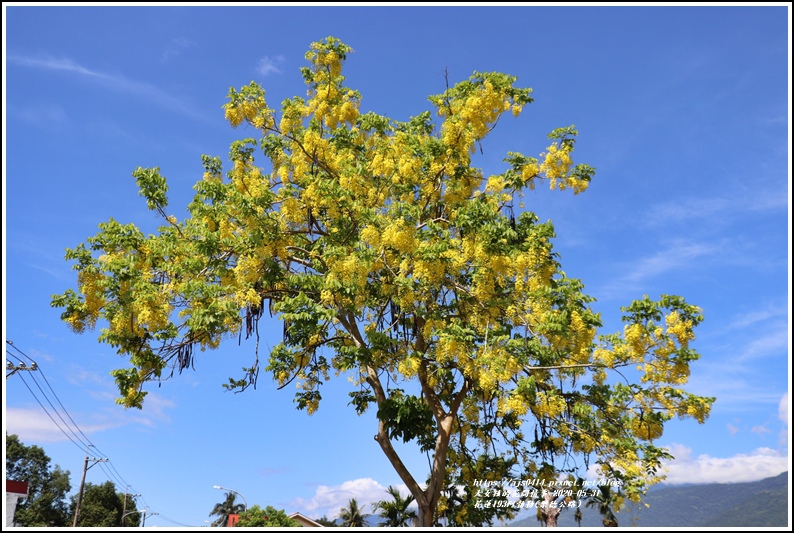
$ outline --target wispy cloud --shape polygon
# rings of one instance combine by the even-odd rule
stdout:
[[[753,433],[760,435],[771,433],[771,430],[764,425],[760,425],[758,426],[754,426],[749,430]]]
[[[677,269],[689,266],[695,259],[716,253],[720,247],[711,244],[694,243],[690,244],[681,244],[662,251],[638,261],[623,279],[632,282],[641,281]]]
[[[16,108],[12,106],[8,108],[8,114],[9,118],[19,120],[23,122],[48,131],[52,131],[57,129],[69,121],[68,117],[64,109],[58,105],[45,103],[22,108]]]
[[[651,208],[644,219],[646,224],[650,226],[663,226],[668,227],[672,223],[690,223],[694,220],[705,219],[729,222],[738,220],[741,215],[749,213],[764,213],[781,212],[787,209],[788,203],[788,196],[784,186],[785,182],[780,181],[780,185],[776,189],[764,188],[759,191],[743,191],[734,195],[715,198],[693,198],[683,199],[657,205]]]
[[[266,56],[261,59],[258,64],[256,70],[260,75],[265,76],[272,74],[278,74],[282,72],[279,66],[284,63],[285,59],[281,54],[273,58]]]
[[[196,119],[206,120],[206,116],[187,104],[183,98],[178,98],[151,84],[128,79],[122,76],[110,74],[88,68],[68,58],[38,57],[11,55],[7,58],[8,63],[29,68],[36,68],[73,74],[80,76],[89,81],[100,84],[113,90],[134,95],[147,101]]]
[[[775,328],[765,333],[759,333],[757,337],[744,346],[739,349],[732,358],[731,364],[736,364],[761,358],[774,357],[783,354],[788,347],[789,341],[788,328],[786,324],[781,323]]]
[[[779,435],[779,444],[784,450],[788,451],[789,437],[789,427],[790,423],[789,418],[789,395],[787,391],[782,397],[779,403],[778,410],[778,417],[783,426]]]
[[[602,299],[635,292],[645,280],[676,270],[689,268],[702,258],[714,255],[721,250],[721,245],[710,243],[690,242],[674,243],[666,249],[657,252],[652,255],[627,263],[617,264],[612,267],[615,277],[614,281],[595,291]]]
[[[786,319],[788,315],[788,310],[781,306],[769,306],[763,309],[751,311],[734,316],[730,323],[726,326],[726,330],[730,331],[743,328],[763,322],[766,322],[773,319]]]
[[[731,436],[735,435],[739,432],[739,428],[730,423],[729,422],[726,426],[726,427]]]
[[[198,46],[197,44],[182,37],[179,37],[172,39],[165,49],[162,56],[162,61],[166,62],[181,55],[183,51],[189,48]]]

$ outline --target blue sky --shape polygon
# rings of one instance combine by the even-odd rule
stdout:
[[[143,411],[126,411],[114,404],[116,388],[108,372],[126,365],[110,347],[96,343],[96,333],[73,334],[49,305],[51,295],[75,287],[76,279],[63,253],[97,232],[97,224],[111,217],[153,232],[159,223],[138,195],[131,173],[136,167],[158,166],[169,181],[170,210],[180,218],[202,173],[200,154],[226,156],[231,142],[252,132],[230,128],[221,109],[228,90],[257,80],[266,90],[271,107],[305,90],[299,71],[310,43],[333,34],[355,49],[343,68],[349,86],[363,93],[363,108],[403,120],[431,108],[426,96],[444,91],[444,71],[454,83],[476,71],[499,71],[518,76],[518,85],[533,87],[535,101],[518,119],[503,117],[477,161],[487,174],[502,172],[506,151],[541,152],[550,130],[575,123],[580,133],[575,158],[598,169],[590,190],[579,196],[539,189],[526,195],[525,207],[556,224],[555,246],[567,275],[582,278],[608,333],[621,329],[619,308],[644,295],[678,294],[705,310],[695,347],[703,356],[693,367],[689,391],[718,398],[708,422],[672,421],[661,440],[678,458],[669,467],[669,482],[749,481],[788,471],[791,278],[790,15],[788,7],[330,7],[35,7],[4,4],[3,336],[41,368],[40,374],[18,372],[5,383],[3,427],[29,444],[38,444],[79,483],[85,452],[62,433],[36,401],[55,394],[84,435],[112,463],[89,469],[87,481],[126,483],[153,512],[146,526],[205,525],[213,505],[224,497],[213,485],[235,489],[251,504],[271,505],[315,517],[334,514],[352,496],[364,504],[385,497],[385,486],[402,484],[372,437],[376,431],[374,413],[358,417],[347,403],[351,384],[342,377],[325,385],[320,410],[311,417],[295,409],[291,390],[277,391],[268,376],[242,395],[225,392],[220,385],[251,363],[253,344],[231,340],[217,350],[201,353],[194,369],[150,389]],[[405,450],[416,478],[426,477],[427,459]],[[265,341],[275,345],[282,327],[271,321]]]

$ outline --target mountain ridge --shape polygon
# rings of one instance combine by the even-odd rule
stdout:
[[[789,523],[788,502],[788,471],[776,476],[753,482],[692,484],[657,487],[647,493],[641,504],[631,504],[616,514],[620,527],[787,527]],[[603,527],[600,516],[596,510],[582,505],[582,527]],[[542,527],[533,513],[506,525],[512,527]],[[559,527],[578,527],[571,512],[567,510],[559,516],[558,523]],[[645,508],[646,502],[651,507]]]

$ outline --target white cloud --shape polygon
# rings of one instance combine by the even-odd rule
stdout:
[[[771,433],[771,430],[764,425],[760,425],[758,426],[754,426],[749,430],[753,433],[755,433],[761,435]]]
[[[40,408],[19,408],[7,407],[5,413],[6,433],[18,435],[23,442],[58,442],[72,439],[76,441],[81,440],[78,436],[80,432],[87,435],[122,425],[117,422],[109,422],[103,424],[79,425],[79,432],[66,416],[64,421],[54,413],[53,417],[58,423],[54,421]]]
[[[180,55],[182,51],[188,48],[197,46],[195,43],[184,38],[180,37],[171,40],[171,41],[163,52],[162,61],[166,62],[171,59]]]
[[[731,436],[737,435],[735,434],[739,432],[739,428],[735,426],[732,424],[728,423],[726,426]]]
[[[667,447],[675,458],[672,462],[665,463],[667,473],[666,484],[701,483],[726,483],[755,481],[775,476],[789,469],[789,461],[787,457],[770,448],[759,448],[748,454],[739,454],[732,457],[724,458],[714,457],[704,454],[692,458],[692,449],[680,444],[672,444]]]
[[[778,409],[778,417],[783,423],[787,429],[789,425],[789,416],[788,393],[785,393],[781,398]]]
[[[356,498],[360,508],[364,508],[365,514],[372,514],[371,503],[387,498],[386,488],[371,478],[361,478],[354,480],[346,481],[340,485],[330,486],[322,485],[318,486],[313,497],[308,500],[297,498],[291,502],[291,508],[295,508],[308,516],[315,518],[326,516],[332,519],[336,518],[341,507],[346,506],[351,498]],[[403,486],[396,486],[402,495],[407,495],[409,491]]]
[[[151,84],[127,79],[122,76],[109,74],[87,68],[68,58],[13,56],[7,58],[9,63],[25,67],[38,68],[49,70],[73,73],[121,92],[130,93],[166,108],[177,111],[193,118],[206,120],[206,116],[186,104],[184,98],[177,97]]]
[[[132,417],[132,421],[151,427],[155,426],[155,421],[168,423],[172,420],[165,410],[175,407],[175,403],[155,393],[150,392],[146,396],[144,402],[144,408],[139,412],[143,414]]]
[[[284,62],[285,58],[281,55],[271,58],[266,56],[261,59],[260,60],[256,70],[259,74],[263,76],[267,76],[271,74],[277,74],[281,73],[281,69],[277,66]]]

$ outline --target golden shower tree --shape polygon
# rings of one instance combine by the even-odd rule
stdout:
[[[437,119],[427,110],[403,123],[372,112],[360,114],[361,93],[346,86],[340,70],[351,48],[332,37],[311,46],[303,73],[309,97],[286,99],[278,112],[267,106],[264,89],[254,83],[229,93],[225,111],[231,126],[251,125],[258,136],[231,144],[231,167],[224,176],[220,158],[203,156],[205,172],[184,220],[167,213],[166,182],[156,167],[133,172],[147,205],[164,219],[156,235],[145,235],[134,225],[108,220],[96,235],[66,254],[76,263],[78,290],[54,296],[52,305],[64,308],[62,317],[77,333],[104,324],[99,339],[115,348],[132,366],[114,372],[124,407],[142,407],[147,383],[190,366],[197,351],[216,348],[225,337],[258,336],[257,325],[267,312],[283,322],[283,336],[262,364],[280,386],[298,381],[297,407],[312,413],[320,404],[322,383],[335,373],[354,377],[351,403],[359,414],[374,405],[378,418],[376,441],[419,505],[419,523],[431,526],[442,516],[461,524],[477,524],[504,510],[484,510],[474,505],[474,479],[530,478],[551,480],[574,471],[565,459],[595,458],[603,474],[621,481],[620,496],[638,499],[648,485],[660,480],[659,462],[670,455],[653,444],[673,416],[706,420],[713,398],[697,397],[681,389],[698,354],[689,347],[702,314],[676,295],[636,301],[625,308],[623,334],[595,337],[600,324],[580,281],[565,276],[552,249],[553,227],[517,204],[523,191],[545,182],[554,190],[585,191],[595,171],[591,166],[571,162],[577,132],[572,126],[555,130],[537,158],[509,151],[503,173],[486,177],[472,162],[472,154],[505,112],[516,116],[532,101],[530,89],[514,87],[515,78],[501,73],[477,73],[431,98]],[[433,459],[426,481],[408,470],[391,443],[396,439],[414,442]],[[254,383],[261,369],[257,341],[255,362],[226,387],[242,390]]]

